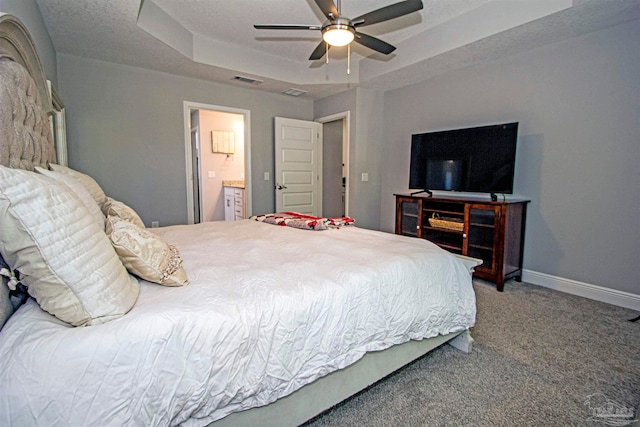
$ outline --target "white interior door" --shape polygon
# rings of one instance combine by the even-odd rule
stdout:
[[[321,155],[322,127],[320,123],[315,122],[275,117],[275,195],[277,212],[293,211],[306,214],[318,216],[322,216],[322,188],[321,181],[322,159]]]

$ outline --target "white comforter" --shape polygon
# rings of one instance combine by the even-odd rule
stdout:
[[[321,231],[301,230],[248,221],[165,227],[156,231],[180,249],[191,284],[182,288],[170,288],[144,282],[138,300],[131,312],[119,319],[102,325],[73,328],[42,311],[32,299],[17,311],[0,333],[0,425],[141,426],[170,425],[202,425],[236,411],[269,403],[334,370],[340,369],[360,359],[368,351],[381,350],[402,342],[463,330],[473,326],[475,319],[475,300],[468,272],[456,258],[426,241],[350,227]]]

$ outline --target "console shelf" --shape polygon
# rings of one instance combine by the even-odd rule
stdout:
[[[396,234],[427,239],[450,252],[481,259],[484,263],[475,269],[474,276],[495,282],[498,291],[502,291],[506,280],[514,278],[520,282],[522,273],[522,263],[527,200],[518,199],[500,202],[471,199],[434,197],[423,195],[412,195],[396,194]],[[429,225],[429,217],[461,222],[463,226],[461,231]]]

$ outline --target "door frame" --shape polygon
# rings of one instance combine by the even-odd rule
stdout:
[[[251,131],[250,110],[229,107],[210,104],[206,104],[188,101],[183,101],[184,135],[186,184],[187,192],[187,224],[194,224],[194,207],[193,186],[194,174],[192,166],[191,136],[190,121],[190,111],[195,109],[200,110],[208,110],[226,113],[230,113],[243,115],[244,129],[244,158],[245,180],[245,203],[247,216],[252,215],[251,169]],[[201,190],[201,184],[199,181],[198,186],[200,192]]]
[[[194,127],[190,127],[191,138],[195,137],[197,150],[200,151],[200,155],[198,158],[197,164],[198,170],[196,175],[195,172],[192,176],[197,176],[198,186],[197,190],[198,194],[198,219],[200,223],[203,215],[202,208],[202,188],[201,183],[202,179],[201,168],[201,152],[202,150],[200,138],[200,125]],[[192,210],[190,211],[194,213],[194,223],[195,221],[195,187],[192,183],[191,190],[192,198],[194,206]],[[191,145],[192,161],[193,161],[193,140]],[[193,162],[191,163],[193,166]]]
[[[350,111],[345,111],[315,119],[315,121],[322,124],[343,119],[344,123],[343,130],[343,144],[346,144],[345,175],[346,173],[345,200],[345,215],[349,217],[349,199],[351,182],[350,171],[350,118]],[[323,150],[321,145],[319,150]],[[322,144],[322,141],[319,143]]]

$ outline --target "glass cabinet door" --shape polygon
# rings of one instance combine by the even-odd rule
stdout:
[[[492,272],[496,271],[497,262],[495,254],[496,243],[498,242],[498,228],[500,211],[500,207],[495,207],[483,205],[472,205],[466,205],[466,217],[468,220],[468,229],[466,230],[465,249],[465,254],[468,256],[481,259],[484,263],[477,268]]]
[[[414,199],[409,199],[399,198],[397,202],[397,216],[396,233],[408,236],[419,237],[420,225],[420,213],[421,207],[419,202]]]

